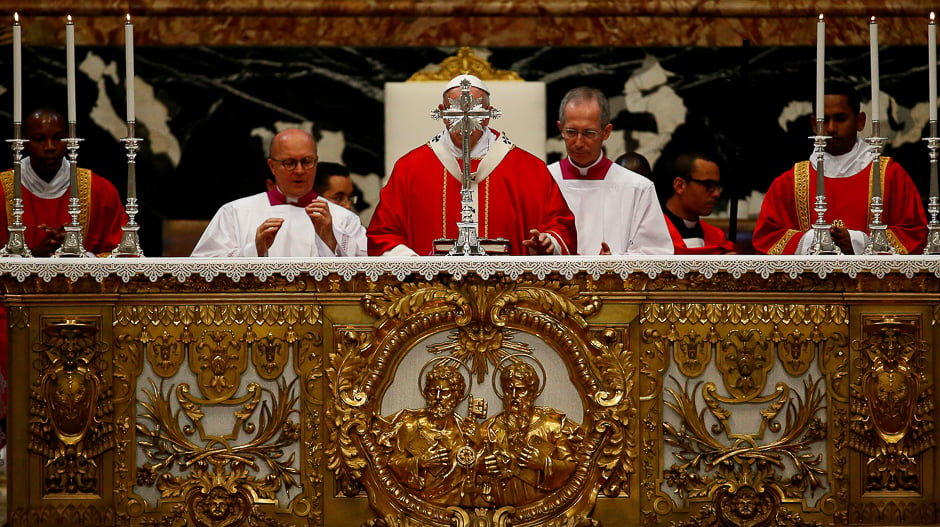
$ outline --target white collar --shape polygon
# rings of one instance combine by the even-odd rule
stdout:
[[[31,166],[30,159],[28,156],[21,159],[21,174],[23,186],[36,196],[45,199],[53,199],[61,197],[68,189],[70,182],[70,164],[68,160],[63,157],[62,162],[56,174],[51,181],[47,182],[40,177]]]
[[[828,178],[843,178],[852,176],[860,172],[872,163],[872,150],[870,145],[864,141],[861,137],[856,137],[856,143],[850,151],[842,155],[834,156],[824,151],[824,176]],[[810,161],[814,169],[818,169],[815,154],[810,156]]]
[[[476,144],[471,148],[470,157],[476,159],[480,159],[486,156],[488,152],[495,135],[488,127],[483,127],[483,134]],[[445,128],[443,135],[445,139],[444,144],[455,158],[462,158],[462,146],[456,145],[448,132]]]
[[[569,156],[568,159],[570,163],[574,168],[578,170],[581,176],[588,176],[589,170],[599,163],[600,163],[604,156],[603,150],[599,155],[597,159],[587,167],[581,167],[574,163]]]

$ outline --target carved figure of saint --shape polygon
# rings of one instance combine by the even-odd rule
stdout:
[[[417,496],[427,501],[441,505],[486,506],[475,484],[475,467],[481,451],[476,421],[455,414],[456,405],[464,398],[466,383],[457,367],[439,361],[426,375],[423,392],[427,408],[418,410],[405,409],[392,416],[385,431],[380,432],[378,442],[389,449],[388,466],[402,484],[412,489]]]
[[[515,362],[499,370],[502,391],[503,411],[482,423],[482,434],[487,449],[483,459],[483,470],[491,479],[492,502],[497,506],[511,505],[519,506],[531,503],[547,496],[564,485],[576,468],[576,457],[583,435],[580,425],[570,420],[562,413],[550,407],[535,407],[535,401],[539,391],[539,378],[534,368],[525,362]]]

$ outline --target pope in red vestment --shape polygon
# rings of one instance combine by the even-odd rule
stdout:
[[[802,238],[816,220],[814,209],[817,173],[808,160],[799,163],[775,180],[766,194],[753,236],[754,247],[760,252],[768,254],[795,254]],[[903,168],[889,157],[882,157],[880,162],[884,209],[881,220],[887,227],[887,238],[898,254],[912,254],[923,250],[927,235],[926,217],[920,196],[910,177]],[[840,218],[849,231],[868,232],[868,226],[871,221],[870,207],[872,194],[872,165],[850,176],[835,178],[826,177],[824,183],[828,209],[824,217],[830,224]]]
[[[530,251],[542,253],[571,254],[577,250],[574,216],[543,161],[515,146],[505,135],[488,128],[485,123],[474,132],[471,152],[476,216],[479,238],[505,238],[511,243],[511,254],[523,255]],[[460,138],[459,132],[444,132],[398,160],[386,185],[382,190],[368,230],[368,254],[373,255],[432,255],[434,239],[457,238],[461,211],[461,152],[452,137]],[[458,86],[455,82],[462,78],[471,78],[475,98],[485,94],[484,106],[488,106],[488,90],[478,78],[467,75],[454,79],[444,93]]]

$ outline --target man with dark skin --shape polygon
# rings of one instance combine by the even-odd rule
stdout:
[[[826,84],[824,100],[824,134],[828,137],[824,157],[824,182],[827,205],[826,221],[832,225],[830,230],[833,241],[844,254],[861,254],[867,245],[873,175],[872,148],[858,136],[865,126],[866,114],[860,110],[860,99],[853,87],[840,81]],[[763,254],[809,254],[812,245],[813,231],[811,225],[816,219],[812,204],[815,200],[817,171],[815,155],[810,154],[810,159],[799,163],[775,180],[766,194],[753,236],[754,247]],[[897,254],[912,254],[922,250],[927,235],[926,218],[921,199],[910,177],[903,168],[889,157],[882,156],[880,164],[884,210],[882,221],[887,227],[886,236]]]
[[[64,139],[68,134],[65,119],[54,110],[43,108],[29,113],[24,122],[25,143],[22,164],[23,203],[24,211],[22,221],[26,228],[26,242],[33,256],[42,257],[52,255],[64,240],[64,225],[72,221],[68,210],[70,175]],[[120,241],[126,217],[117,190],[110,182],[86,169],[78,168],[79,198],[83,213],[87,210],[87,224],[82,225],[83,243],[86,250],[95,254],[109,253]],[[12,206],[13,188],[13,170],[1,174],[5,206],[0,214],[2,229],[0,237],[6,244],[7,234],[7,223]]]

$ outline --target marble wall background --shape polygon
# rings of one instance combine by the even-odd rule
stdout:
[[[138,128],[146,142],[137,166],[144,250],[149,255],[162,254],[160,226],[165,219],[208,219],[223,202],[262,190],[266,174],[265,149],[270,136],[286,126],[307,127],[319,137],[321,159],[349,164],[367,202],[374,202],[383,174],[383,84],[399,80],[454,53],[458,44],[478,43],[474,50],[498,68],[516,70],[524,79],[546,82],[549,162],[564,150],[556,129],[557,103],[567,89],[584,84],[600,87],[613,100],[615,132],[607,146],[611,155],[634,149],[655,160],[662,148],[693,144],[716,150],[722,157],[729,195],[744,197],[765,190],[773,178],[810,151],[808,122],[814,79],[814,8],[812,2],[790,2],[780,9],[763,2],[532,2],[396,1],[270,2],[252,1],[183,3],[140,0],[129,6],[135,15]],[[118,139],[124,135],[123,22],[128,3],[93,0],[70,6],[46,0],[35,0],[23,10],[26,107],[49,104],[65,107],[63,14],[71,9],[77,21],[79,122],[80,162],[112,180],[123,194],[125,187],[125,153]],[[870,98],[866,12],[880,16],[883,111],[887,112],[888,153],[900,160],[926,192],[927,152],[920,139],[927,124],[926,6],[921,2],[833,2],[829,10],[827,69],[831,77],[850,81]],[[0,53],[0,130],[11,130],[10,46]],[[0,165],[9,166],[9,152],[0,149]],[[753,213],[742,202],[741,219]],[[9,13],[13,2],[0,0]]]

